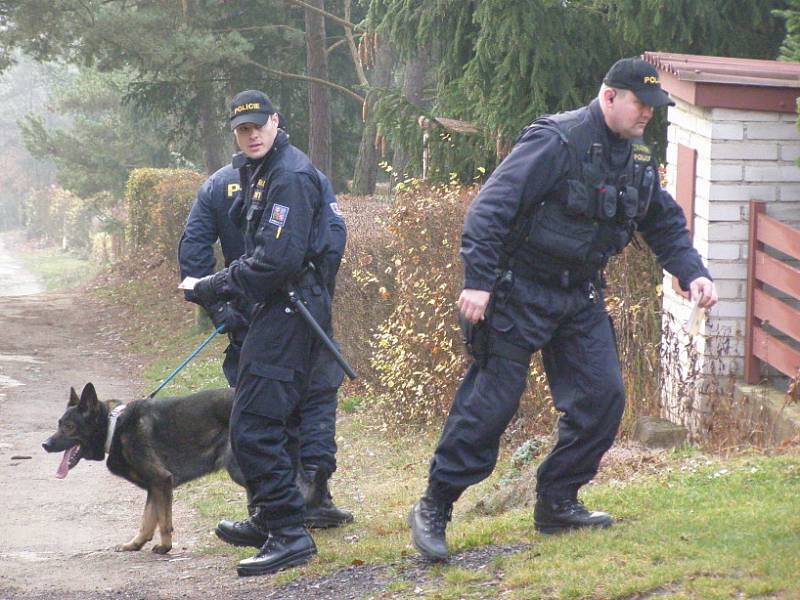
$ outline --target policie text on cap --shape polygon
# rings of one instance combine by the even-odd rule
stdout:
[[[276,112],[270,100],[264,93],[256,90],[247,90],[237,94],[231,102],[230,121],[231,130],[235,130],[240,125],[244,123],[252,123],[260,127],[264,125],[270,115]]]
[[[631,90],[643,102],[654,107],[659,107],[669,105],[673,107],[674,103],[669,97],[667,93],[661,88],[657,70],[650,64],[638,57],[619,59],[608,71],[603,81],[608,86],[613,88]]]

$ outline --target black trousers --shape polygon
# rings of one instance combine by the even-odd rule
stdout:
[[[473,362],[459,388],[430,465],[429,486],[435,499],[444,503],[453,503],[466,488],[488,477],[496,465],[501,436],[517,410],[527,379],[530,355],[541,349],[546,373],[556,409],[561,413],[558,428],[558,441],[537,471],[537,494],[553,498],[576,497],[578,489],[593,478],[603,455],[613,443],[624,409],[625,395],[612,324],[600,294],[587,286],[566,290],[518,278],[502,297],[495,298],[490,319],[489,357],[484,366]],[[494,350],[507,344],[523,350],[509,359],[507,350]]]
[[[294,463],[299,463],[299,467],[311,467],[324,469],[330,475],[337,468],[336,457],[337,446],[335,439],[336,425],[337,395],[344,378],[344,372],[329,351],[323,347],[313,365],[305,398],[296,412],[289,419],[289,451]],[[236,387],[243,335],[240,340],[230,336],[230,344],[226,349],[222,368],[230,387]],[[332,333],[328,332],[332,339]]]
[[[292,311],[287,300],[279,299],[258,307],[243,346],[230,428],[232,450],[245,478],[251,506],[259,511],[260,519],[267,528],[278,528],[302,523],[304,518],[304,500],[295,483],[295,465],[291,452],[294,414],[301,413],[310,387],[312,371],[320,355],[322,344],[299,314]],[[297,288],[312,315],[323,328],[330,330],[330,300],[324,287],[315,285]]]

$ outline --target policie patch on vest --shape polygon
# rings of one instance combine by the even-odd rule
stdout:
[[[342,218],[343,214],[341,210],[338,206],[338,202],[331,202],[333,203],[329,203],[329,205],[331,209],[336,216]]]
[[[284,227],[288,216],[289,211],[289,207],[275,203],[272,208],[271,214],[268,222],[279,227]]]
[[[634,143],[632,146],[633,154],[633,158],[635,162],[644,163],[651,161],[651,152],[648,146],[644,144],[638,143]]]

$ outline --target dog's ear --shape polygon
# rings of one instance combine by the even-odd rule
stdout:
[[[73,386],[70,389],[70,395],[67,406],[68,408],[79,405],[80,400]]]
[[[78,407],[81,412],[91,412],[97,408],[98,400],[95,389],[92,383],[87,383],[84,387],[81,394]]]

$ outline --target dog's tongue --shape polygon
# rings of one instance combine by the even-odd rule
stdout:
[[[57,478],[62,479],[66,477],[69,471],[69,462],[73,454],[78,450],[78,445],[71,447],[64,452],[61,462],[57,470],[56,475]]]

